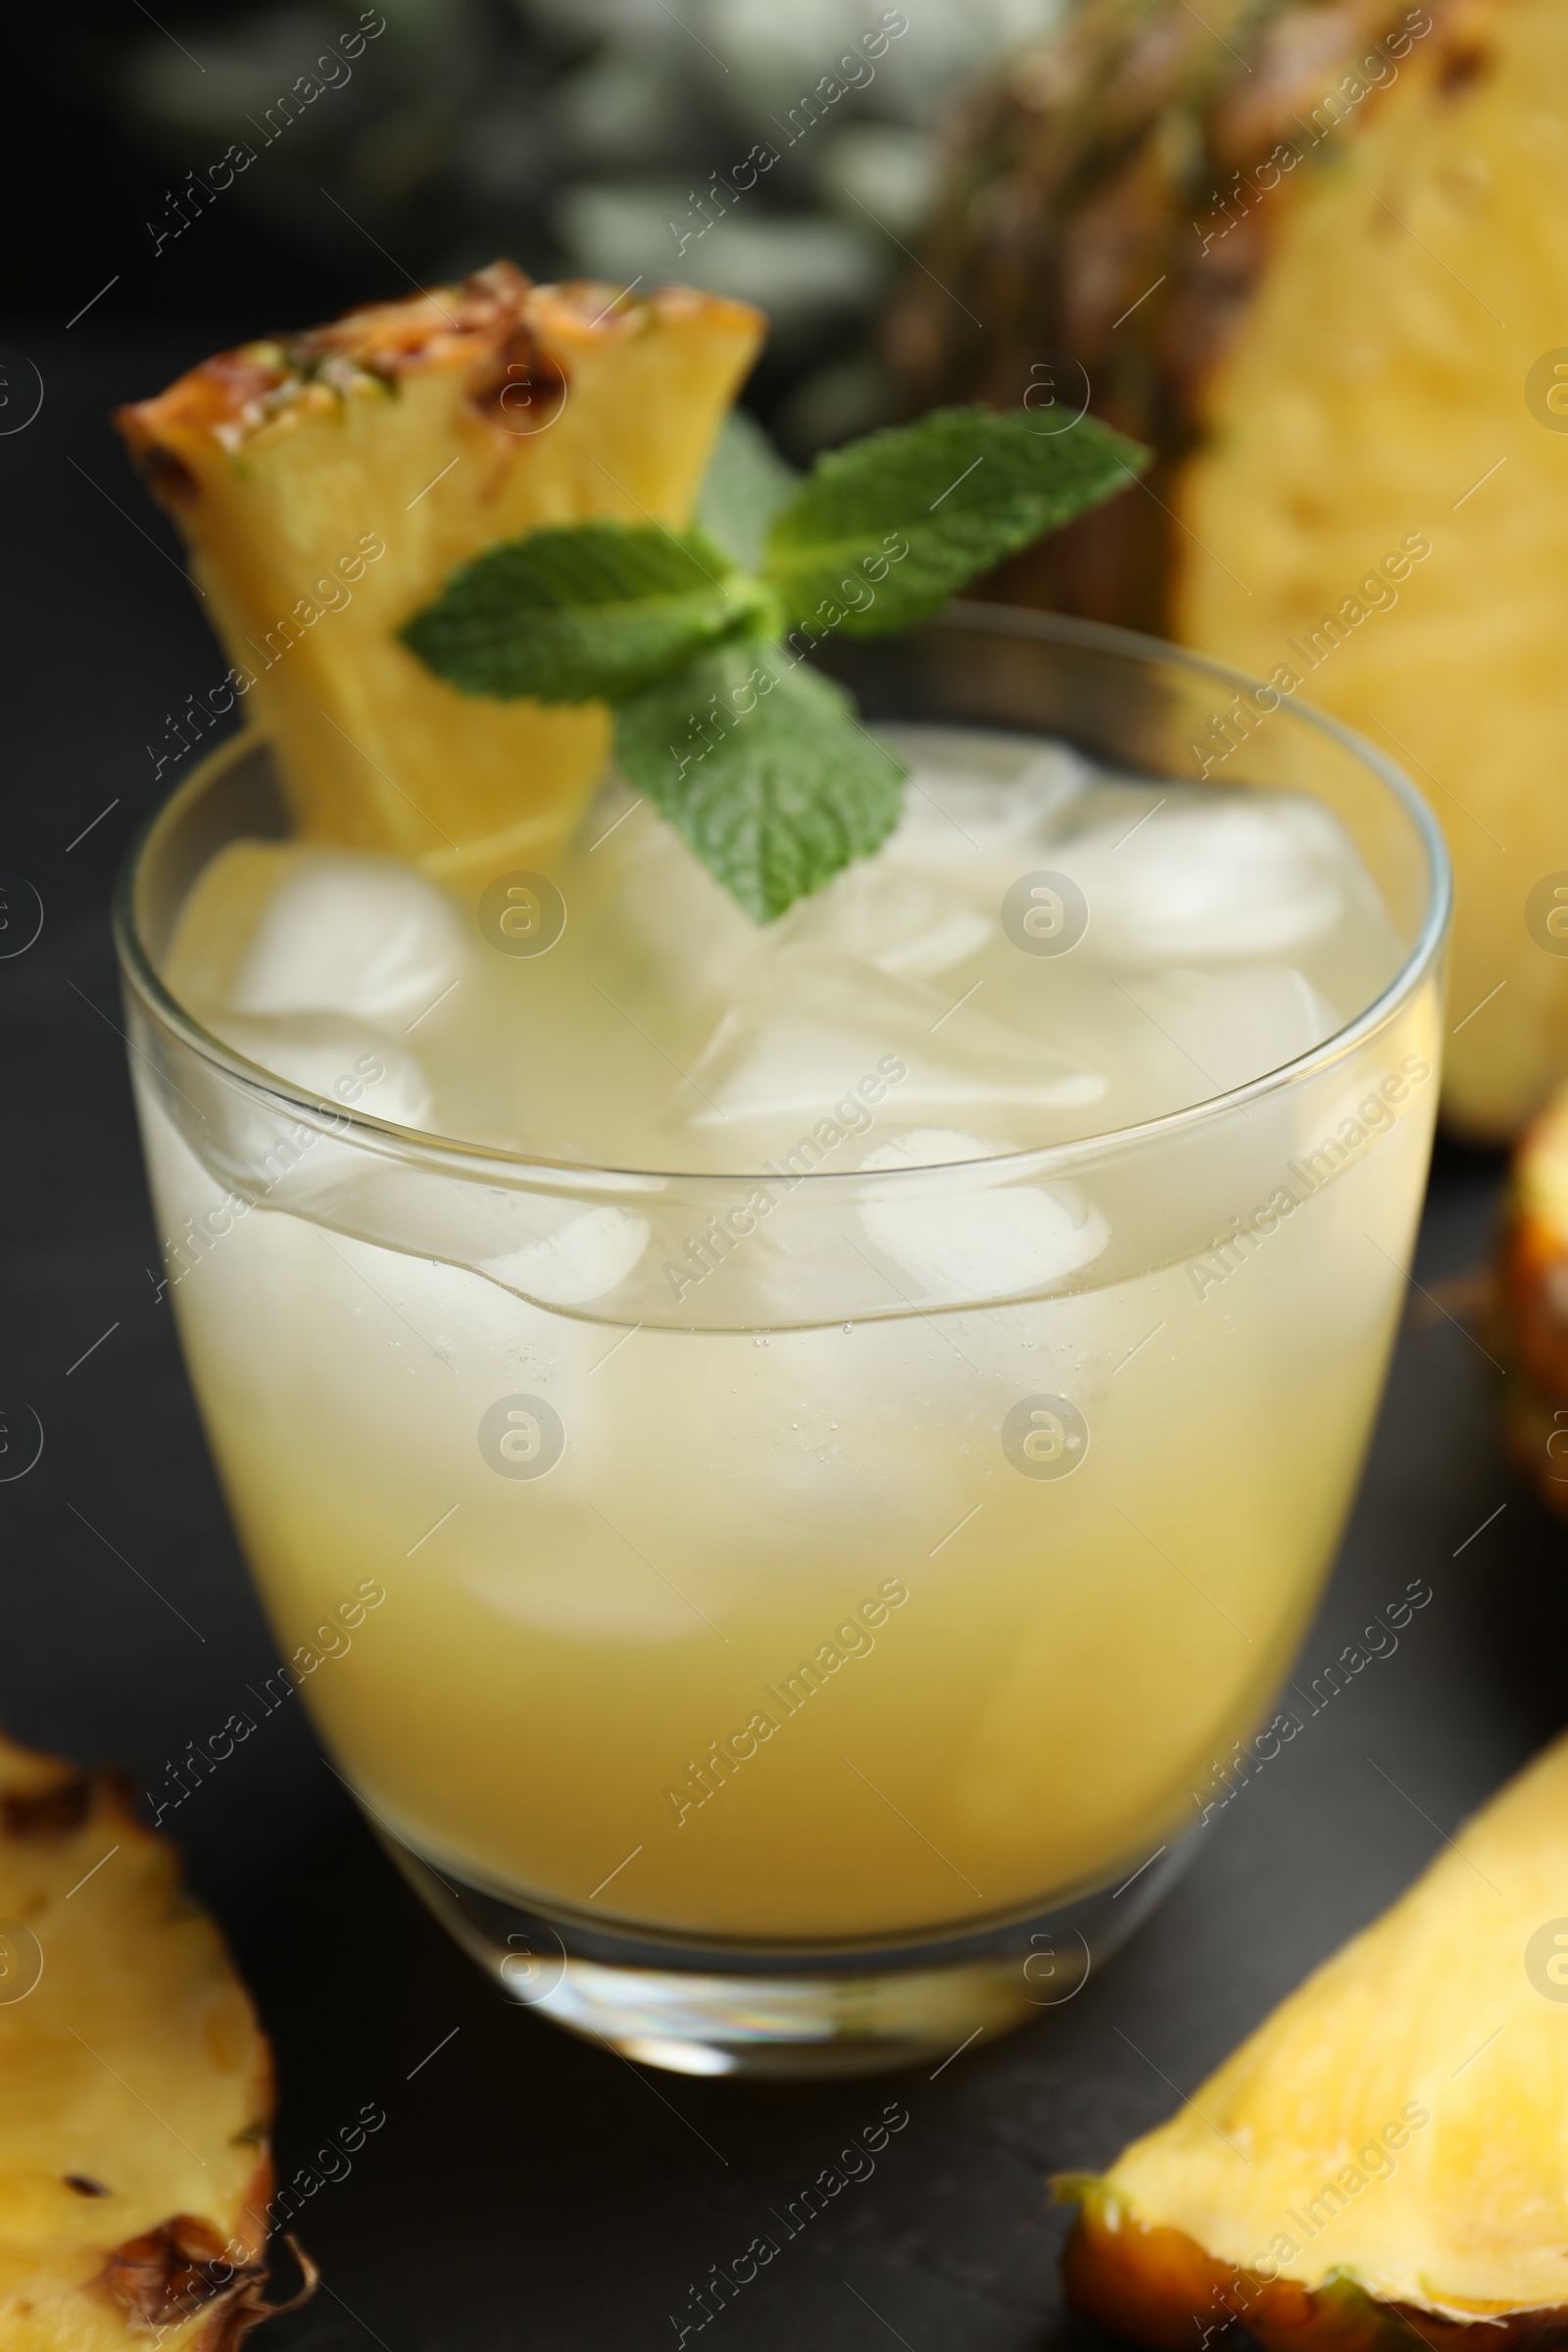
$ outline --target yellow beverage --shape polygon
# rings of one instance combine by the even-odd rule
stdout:
[[[1117,1883],[1197,1823],[1218,1763],[1264,1719],[1331,1558],[1359,1466],[1401,1296],[1437,1099],[1437,974],[1429,967],[1337,1048],[1331,1042],[1396,982],[1411,940],[1344,824],[1305,796],[1140,783],[1025,737],[907,729],[912,813],[888,849],[760,935],[650,814],[610,791],[556,872],[463,901],[385,859],[242,843],[209,865],[186,899],[164,972],[175,1000],[303,1100],[182,1068],[176,1093],[141,1070],[144,1127],[180,1329],[217,1461],[283,1652],[334,1753],[377,1823],[442,1873],[543,1917],[714,1948],[912,1943],[1030,1915]],[[429,1152],[346,1116],[448,1138]]]

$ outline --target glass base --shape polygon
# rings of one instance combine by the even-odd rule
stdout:
[[[383,1842],[423,1901],[510,1997],[637,2063],[688,2074],[798,2080],[866,2074],[949,2058],[984,2033],[1007,2033],[1072,1998],[1146,1918],[1180,1873],[1193,1846],[1190,1833],[1160,1849],[1130,1874],[1070,1903],[962,1936],[906,1943],[829,1948],[691,1947],[653,1936],[629,1936],[570,1917],[513,1904],[439,1868],[382,1830]]]

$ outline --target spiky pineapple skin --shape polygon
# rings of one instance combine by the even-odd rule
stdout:
[[[349,313],[331,324],[216,354],[158,396],[116,413],[128,449],[189,544],[194,576],[231,658],[229,696],[271,736],[302,837],[398,853],[455,880],[512,860],[544,861],[602,769],[610,741],[605,710],[466,696],[429,671],[398,638],[400,626],[480,549],[542,525],[597,518],[677,525],[687,518],[717,431],[760,343],[762,321],[752,308],[671,286],[637,299],[587,281],[543,288],[501,262],[456,285]]]
[[[1094,410],[1156,447],[1160,463],[1146,482],[999,573],[996,593],[1167,633],[1267,677],[1285,667],[1300,692],[1353,724],[1412,774],[1446,828],[1458,882],[1445,1106],[1449,1125],[1481,1141],[1509,1140],[1568,1066],[1568,964],[1526,930],[1530,887],[1568,865],[1568,683],[1556,651],[1568,622],[1568,442],[1525,399],[1528,371],[1563,340],[1568,299],[1568,17],[1550,1],[1231,0],[1194,12],[1177,0],[1086,0],[1054,43],[1013,62],[972,100],[956,135],[946,197],[924,258],[933,275],[911,277],[889,321],[890,348],[911,406],[968,396],[1043,410],[1044,374],[1068,412],[1089,382]],[[1316,660],[1309,636],[1330,615],[1342,623],[1330,659]],[[1214,782],[1242,776],[1246,763],[1217,741]],[[1358,597],[1392,552],[1404,580]],[[1413,573],[1399,552],[1410,536],[1431,543]]]
[[[0,1919],[8,1938],[8,1966],[19,1967],[19,1928],[35,1939],[43,1970],[24,1996],[0,2000],[0,2342],[8,2352],[125,2352],[156,2339],[166,2352],[230,2352],[267,2314],[267,2211],[273,2179],[268,2136],[274,2097],[270,2053],[214,1925],[182,1888],[173,1850],[133,1813],[128,1789],[115,1775],[88,1775],[0,1738]]]

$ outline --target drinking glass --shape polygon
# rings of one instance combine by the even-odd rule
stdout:
[[[115,917],[147,1161],[187,1364],[230,1508],[286,1662],[229,1737],[249,1738],[294,1685],[379,1837],[430,1907],[514,1997],[639,2061],[696,2073],[820,2075],[910,2062],[1069,2001],[1166,1887],[1240,1772],[1295,1736],[1296,1717],[1270,1711],[1338,1543],[1368,1439],[1406,1278],[1436,1107],[1448,875],[1439,831],[1413,788],[1371,747],[1292,698],[1155,641],[1062,618],[962,605],[907,637],[830,655],[869,718],[1039,735],[1144,779],[1289,792],[1328,808],[1353,843],[1398,943],[1389,982],[1323,1045],[1254,1081],[1119,1132],[956,1164],[851,1170],[802,1151],[764,1177],[562,1164],[376,1120],[353,1068],[318,1095],[267,1073],[204,1029],[160,978],[178,912],[207,862],[228,843],[288,830],[269,745],[243,734],[213,755],[152,821],[122,877]],[[1024,875],[1023,954],[1050,951],[1067,900]]]

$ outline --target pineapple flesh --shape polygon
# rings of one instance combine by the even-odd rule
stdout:
[[[228,2352],[269,2310],[261,2298],[271,2168],[267,2140],[273,2091],[269,2048],[214,1925],[181,1888],[173,1850],[140,1823],[113,1779],[86,1776],[0,1738],[0,2342],[7,2352],[126,2352],[155,2340],[168,2352]]]
[[[978,395],[1059,420],[1091,390],[1094,410],[1158,448],[1161,466],[1139,487],[1004,570],[998,592],[1166,633],[1300,694],[1356,727],[1412,775],[1446,828],[1458,882],[1445,1102],[1450,1125],[1481,1141],[1510,1138],[1568,1068],[1568,958],[1527,924],[1529,893],[1568,864],[1568,10],[1554,0],[1084,0],[1054,43],[1012,62],[968,107],[927,260],[940,285],[911,279],[888,325],[910,403]],[[1193,762],[1217,783],[1246,777],[1246,731],[1222,705]]]
[[[351,313],[330,325],[216,355],[155,398],[118,411],[117,422],[147,482],[177,521],[232,664],[227,690],[272,738],[302,838],[394,852],[453,880],[517,854],[546,858],[596,779],[609,750],[605,710],[468,698],[431,674],[398,639],[397,630],[464,561],[538,526],[600,518],[679,525],[687,520],[721,422],[757,352],[763,322],[751,307],[673,287],[640,299],[589,281],[539,288],[503,261],[455,285]]]
[[[1129,2146],[1103,2178],[1058,2180],[1057,2193],[1082,2207],[1063,2264],[1070,2302],[1113,2331],[1173,2352],[1194,2352],[1235,2319],[1269,2352],[1368,2352],[1379,2341],[1444,2351],[1568,2342],[1568,1738],[1555,1742],[1458,1832],[1416,1885],[1383,1917],[1313,1973],[1163,2127]]]

